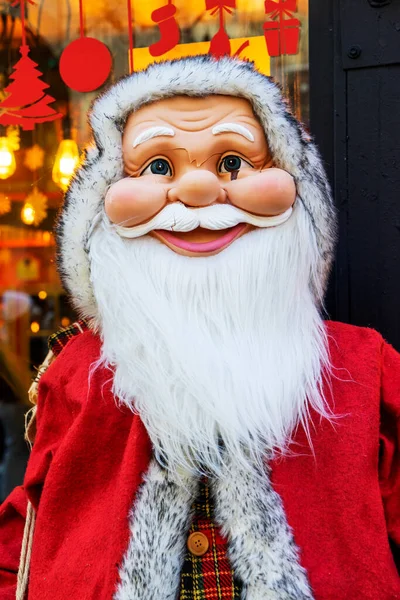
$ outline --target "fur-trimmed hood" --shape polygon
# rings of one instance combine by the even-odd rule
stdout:
[[[275,165],[292,174],[296,184],[298,201],[302,202],[315,230],[319,253],[318,270],[313,285],[318,301],[323,295],[333,256],[336,233],[336,219],[329,186],[318,151],[300,124],[292,115],[276,84],[270,78],[258,73],[250,63],[228,57],[217,60],[209,56],[197,56],[151,65],[145,70],[123,78],[95,101],[90,114],[90,123],[93,133],[93,144],[87,149],[85,157],[70,186],[57,224],[58,264],[61,277],[76,307],[83,317],[96,317],[97,309],[90,282],[90,266],[88,254],[88,245],[91,229],[102,212],[105,195],[110,185],[123,177],[122,134],[125,122],[130,113],[151,102],[178,95],[203,96],[218,94],[235,96],[248,99],[263,127]]]

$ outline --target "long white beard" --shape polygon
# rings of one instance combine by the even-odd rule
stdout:
[[[311,289],[317,253],[314,232],[302,205],[298,202],[291,218],[279,227],[247,233],[218,255],[204,258],[190,258],[179,255],[151,237],[129,240],[120,238],[104,218],[93,231],[90,248],[91,278],[99,312],[99,325],[103,341],[100,364],[114,368],[113,391],[121,403],[138,412],[148,431],[158,458],[174,473],[186,469],[218,473],[223,455],[222,448],[246,464],[260,462],[267,451],[286,448],[292,432],[300,422],[308,429],[310,406],[324,417],[330,417],[322,392],[322,381],[329,368],[326,332]]]

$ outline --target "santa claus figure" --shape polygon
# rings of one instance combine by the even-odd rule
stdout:
[[[87,320],[80,333],[57,338],[63,349],[41,378],[37,414],[37,432],[23,488],[17,488],[1,508],[0,600],[15,598],[19,568],[17,597],[32,600],[385,600],[400,598],[400,584],[390,546],[400,542],[400,478],[396,423],[400,414],[400,357],[375,331],[323,320],[323,299],[334,250],[336,223],[329,185],[317,150],[285,104],[276,85],[248,64],[231,58],[194,57],[157,65],[121,80],[95,102],[90,117],[94,140],[67,193],[57,230],[60,273],[78,311]]]

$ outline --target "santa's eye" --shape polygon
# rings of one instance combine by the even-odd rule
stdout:
[[[172,171],[171,167],[169,163],[166,159],[161,158],[157,158],[150,163],[140,174],[141,176],[146,175],[154,174],[155,175],[172,176]]]
[[[251,164],[239,156],[235,155],[226,155],[221,161],[217,170],[221,173],[230,173],[238,171],[242,168],[254,168]]]

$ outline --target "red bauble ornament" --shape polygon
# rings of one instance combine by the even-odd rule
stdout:
[[[82,37],[75,40],[68,45],[61,54],[59,66],[60,74],[66,85],[72,89],[79,92],[89,92],[95,90],[105,82],[110,73],[112,66],[112,58],[109,50],[105,44],[94,38],[88,37]]]

